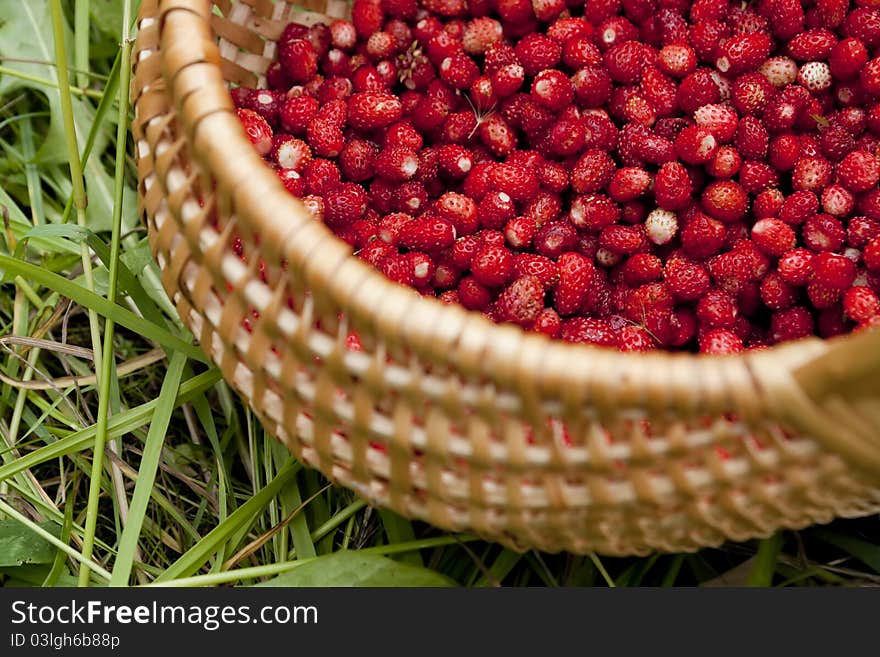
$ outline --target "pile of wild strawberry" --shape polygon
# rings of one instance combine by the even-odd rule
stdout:
[[[757,0],[751,4],[714,0],[354,0],[351,20],[313,26],[288,25],[278,43],[279,59],[267,71],[268,90],[232,89],[238,114],[258,152],[270,162],[289,191],[387,277],[426,294],[553,337],[632,350],[687,349],[724,354],[816,334],[825,338],[880,323],[880,0],[818,0]]]

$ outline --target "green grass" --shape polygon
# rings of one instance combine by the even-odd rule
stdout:
[[[210,365],[176,317],[162,289],[134,206],[135,169],[128,129],[131,111],[119,90],[128,88],[130,19],[136,4],[39,0],[4,4],[0,12],[0,375],[0,582],[9,585],[165,586],[375,584],[391,581],[420,585],[505,586],[693,586],[697,585],[854,586],[880,583],[880,524],[875,516],[690,554],[621,559],[563,554],[517,553],[466,535],[452,535],[368,506],[347,490],[330,486],[318,473],[298,463],[265,431]]]

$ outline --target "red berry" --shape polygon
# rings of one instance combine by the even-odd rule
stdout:
[[[509,250],[502,246],[489,245],[483,247],[476,252],[471,262],[471,270],[474,278],[480,283],[489,287],[499,287],[504,285],[510,278],[513,272],[513,256]]]
[[[258,113],[248,109],[236,109],[236,114],[249,140],[259,155],[264,156],[268,154],[271,150],[273,145],[273,132],[268,122]]]
[[[719,48],[719,55],[715,62],[716,66],[721,72],[734,77],[757,69],[760,64],[769,56],[772,46],[772,39],[765,33],[738,34],[723,42]]]
[[[718,148],[717,140],[709,130],[695,126],[684,128],[675,140],[675,148],[680,158],[688,164],[702,164],[710,161]]]
[[[742,352],[744,348],[742,340],[737,334],[730,330],[722,328],[717,328],[708,331],[702,335],[699,341],[700,352],[707,354],[723,355]]]
[[[497,305],[499,316],[502,321],[512,322],[524,327],[528,327],[536,321],[539,315],[544,308],[544,289],[538,277],[527,275],[517,279],[501,292],[497,301]]]
[[[858,323],[866,323],[871,321],[880,315],[880,300],[875,292],[869,288],[864,286],[855,286],[846,291],[843,300],[843,307],[846,314],[850,319]]]

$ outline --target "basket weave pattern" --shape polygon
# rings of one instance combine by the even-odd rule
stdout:
[[[344,0],[306,0],[298,6],[269,0],[142,0],[133,86],[140,205],[168,294],[202,346],[265,424],[297,457],[373,503],[450,530],[469,530],[511,547],[621,555],[690,550],[880,510],[880,336],[875,332],[823,342],[815,338],[734,357],[620,353],[602,348],[554,342],[429,299],[390,282],[359,259],[285,190],[248,142],[233,112],[228,83],[259,87],[275,54],[275,41],[288,20],[309,24],[348,12]],[[351,328],[360,334],[363,351],[348,350],[345,339]],[[246,262],[232,253],[232,239],[242,240]]]

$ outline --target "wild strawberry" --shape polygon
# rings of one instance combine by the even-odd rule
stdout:
[[[724,22],[715,20],[697,22],[690,26],[687,39],[693,47],[699,59],[706,62],[712,61],[713,55],[719,47],[720,42],[730,34],[729,28]]]
[[[604,56],[605,67],[613,80],[621,84],[630,85],[638,83],[641,78],[642,68],[647,64],[645,46],[637,41],[626,41],[616,45],[606,52]]]
[[[435,252],[451,246],[455,240],[455,230],[452,224],[446,219],[436,216],[423,216],[404,224],[399,232],[398,239],[399,244],[409,249],[429,252]]]
[[[513,256],[509,250],[502,246],[490,246],[483,247],[476,252],[471,262],[471,272],[476,281],[488,287],[499,287],[504,285],[510,278],[513,272]]]
[[[351,21],[338,19],[331,22],[329,26],[331,39],[331,43],[333,47],[348,51],[353,50],[356,44],[357,38],[357,32],[355,26]]]
[[[680,301],[691,301],[701,298],[710,288],[710,278],[705,268],[700,265],[681,258],[669,259],[664,267],[663,278],[673,295]]]
[[[413,270],[414,286],[418,289],[424,289],[428,287],[433,280],[436,270],[436,265],[431,257],[427,254],[416,251],[412,251],[405,254],[409,260]]]
[[[424,185],[420,182],[411,180],[404,183],[397,187],[394,193],[394,208],[398,211],[414,214],[418,214],[425,208],[428,199],[428,195]]]
[[[284,102],[286,97],[283,93],[264,89],[260,90],[255,90],[247,96],[246,100],[243,102],[242,107],[253,110],[267,120],[271,126],[277,126],[279,111]]]
[[[802,157],[796,164],[792,176],[792,185],[795,190],[820,191],[830,182],[833,167],[826,159],[819,157]]]
[[[827,214],[816,214],[806,220],[803,225],[801,231],[804,245],[814,251],[837,251],[843,246],[846,236],[846,232],[840,220]]]
[[[615,202],[622,203],[636,199],[645,193],[649,187],[652,181],[650,174],[643,169],[636,167],[625,167],[615,171],[608,185],[608,193]]]
[[[411,179],[415,176],[419,166],[419,159],[415,152],[403,147],[387,147],[379,153],[375,161],[375,174],[384,179],[393,182],[400,182]]]
[[[511,322],[526,327],[535,322],[544,307],[544,289],[538,277],[526,275],[517,279],[501,292],[497,301],[498,310],[501,320]]]
[[[649,213],[645,220],[645,230],[648,240],[654,244],[662,246],[668,243],[674,238],[678,231],[678,221],[676,215],[672,212],[661,208],[657,208]]]
[[[775,93],[774,87],[764,75],[756,72],[744,74],[736,79],[731,91],[731,101],[735,109],[742,114],[749,114],[756,115],[761,113],[769,100]]]
[[[340,184],[326,192],[324,196],[324,213],[327,223],[331,225],[349,225],[363,216],[367,210],[368,204],[367,194],[361,186],[355,183],[348,182]]]
[[[765,77],[775,88],[783,88],[788,85],[794,83],[797,77],[798,69],[797,63],[789,57],[781,56],[776,56],[765,60],[758,69],[759,73]]]
[[[617,255],[631,255],[647,248],[647,241],[643,226],[612,225],[606,227],[601,231],[599,244],[603,248]]]
[[[542,70],[554,68],[561,61],[562,47],[542,34],[529,34],[518,42],[515,47],[516,55],[524,69],[527,76],[533,76]]]
[[[638,253],[628,258],[621,268],[624,282],[631,287],[637,287],[644,284],[659,281],[663,275],[663,264],[659,257],[646,253]]]
[[[852,10],[845,18],[841,30],[844,36],[858,38],[864,42],[870,49],[880,45],[880,11],[878,11],[876,5],[866,6],[863,5]]]
[[[855,286],[846,291],[843,300],[843,307],[846,314],[851,320],[860,323],[865,323],[871,321],[880,315],[880,300],[875,292],[868,287],[864,286]]]
[[[853,135],[846,127],[839,123],[835,123],[822,128],[819,134],[819,143],[822,153],[832,161],[836,162],[843,158],[846,154],[853,150],[855,146],[855,140]]]
[[[782,255],[777,264],[777,271],[782,280],[792,285],[799,286],[806,285],[812,273],[812,261],[816,254],[804,248],[793,248]]]
[[[301,197],[305,194],[305,183],[300,172],[291,168],[282,168],[275,171],[287,191],[294,196]]]
[[[836,80],[851,80],[856,78],[868,59],[868,50],[860,39],[850,37],[842,40],[833,47],[828,59],[829,69]]]
[[[549,258],[558,258],[562,253],[572,250],[578,242],[578,233],[570,223],[559,221],[552,221],[540,227],[533,240],[534,249],[539,254]]]
[[[399,245],[399,236],[402,229],[405,225],[414,219],[411,215],[404,213],[391,213],[382,217],[379,222],[377,229],[377,235],[379,239],[390,244]]]
[[[777,218],[783,205],[785,198],[781,191],[776,188],[768,188],[758,193],[754,200],[752,208],[755,219],[772,218]]]
[[[739,220],[745,213],[748,208],[748,199],[746,193],[740,185],[732,181],[726,180],[714,182],[706,187],[701,198],[704,211],[711,217],[727,222],[733,222]]]
[[[691,180],[683,166],[677,162],[669,162],[661,166],[654,179],[654,191],[655,199],[659,207],[665,210],[674,211],[684,209],[691,198],[692,186]]]
[[[692,126],[684,129],[680,132],[675,142],[675,148],[680,158],[688,164],[702,164],[710,161],[718,147],[718,142],[711,132],[704,128]]]
[[[415,281],[412,262],[406,254],[391,253],[380,260],[376,266],[389,279],[399,284],[411,287],[414,285]]]
[[[529,331],[543,334],[551,338],[555,338],[559,337],[561,329],[561,320],[557,312],[551,308],[544,308],[539,314]]]
[[[761,250],[772,256],[781,256],[795,247],[796,237],[794,230],[787,224],[778,219],[770,218],[760,219],[752,228],[751,233],[752,239]]]
[[[775,343],[800,339],[813,334],[814,330],[814,324],[813,317],[807,309],[801,306],[796,306],[774,313],[771,317],[770,339]]]
[[[725,235],[724,224],[702,213],[698,212],[684,227],[681,232],[682,245],[685,253],[699,260],[703,260],[717,253],[723,247]]]
[[[744,163],[740,171],[739,178],[740,184],[746,193],[756,195],[769,188],[777,186],[779,182],[778,174],[774,169],[764,162],[749,161]]]
[[[824,28],[813,28],[805,31],[797,35],[790,40],[787,47],[788,54],[797,61],[827,60],[837,42],[837,38],[833,32]]]
[[[709,130],[719,143],[727,143],[732,140],[737,130],[738,120],[736,113],[733,109],[727,106],[717,104],[703,105],[695,111],[694,116],[697,126]]]
[[[696,307],[696,314],[702,325],[707,328],[725,328],[730,329],[734,327],[738,314],[737,304],[733,296],[718,288],[713,288],[700,298]]]
[[[342,150],[345,144],[344,134],[338,125],[328,119],[316,118],[308,124],[306,131],[306,140],[313,150],[315,154],[321,157],[336,157]]]
[[[271,159],[281,168],[286,169],[292,169],[301,173],[313,158],[312,151],[304,141],[288,135],[280,135],[275,138],[270,155]]]
[[[273,132],[268,122],[259,114],[252,110],[238,108],[236,112],[237,117],[243,128],[247,137],[259,155],[264,156],[270,152],[273,146]]]
[[[663,47],[658,54],[658,64],[663,72],[678,78],[682,78],[690,74],[696,69],[697,63],[696,55],[693,49],[689,45],[683,44],[671,44]]]
[[[570,342],[594,344],[607,347],[618,347],[618,339],[612,327],[606,320],[580,317],[573,317],[563,323],[561,333],[563,340]]]
[[[558,111],[568,106],[573,99],[574,91],[571,81],[560,71],[553,69],[540,71],[534,79],[531,89],[531,95],[536,101],[551,110]]]
[[[717,328],[708,331],[701,335],[699,339],[699,347],[700,353],[718,355],[724,355],[738,353],[743,351],[744,347],[742,339],[734,332],[728,329],[721,328]]]
[[[847,226],[847,244],[851,247],[861,249],[869,242],[880,234],[880,222],[864,216],[857,216],[850,219]]]
[[[520,253],[515,256],[514,261],[514,274],[516,278],[527,276],[534,276],[540,281],[545,290],[551,290],[556,287],[559,281],[559,271],[556,262],[547,257],[530,253]]]
[[[797,191],[786,198],[780,211],[779,218],[786,223],[793,225],[797,225],[802,223],[817,212],[819,208],[819,203],[815,194],[810,191]]]
[[[801,142],[797,135],[791,134],[782,134],[774,137],[769,143],[769,160],[772,167],[778,171],[788,171],[794,168],[797,161],[801,156],[802,152]]]
[[[863,262],[866,268],[872,272],[880,272],[880,237],[875,237],[869,242],[865,246],[862,253]]]
[[[821,202],[824,212],[835,217],[844,217],[849,215],[852,211],[855,204],[855,200],[852,194],[845,188],[838,184],[833,184],[824,189],[821,196]]]
[[[864,192],[876,186],[880,180],[880,162],[873,154],[860,151],[853,151],[847,155],[838,163],[836,171],[840,183],[849,190],[853,192]]]
[[[731,178],[737,174],[742,166],[742,158],[739,152],[734,147],[728,146],[721,146],[716,152],[712,160],[706,164],[706,170],[712,177],[722,179]]]
[[[476,18],[469,22],[466,27],[462,39],[462,44],[466,53],[470,55],[483,55],[492,44],[502,41],[503,35],[503,29],[501,23],[490,17],[485,16]]]
[[[502,157],[510,153],[516,147],[516,136],[513,131],[504,119],[498,114],[492,114],[483,120],[479,127],[480,140],[495,156]]]
[[[721,72],[734,77],[757,69],[760,64],[769,56],[772,46],[771,38],[767,34],[761,33],[735,35],[719,45],[719,55],[715,62],[717,68]]]
[[[348,123],[357,130],[369,130],[390,125],[401,119],[402,113],[402,105],[399,99],[390,94],[375,92],[359,92],[352,95],[348,101]]]
[[[310,41],[301,37],[288,40],[281,40],[278,45],[279,51],[279,60],[287,75],[294,84],[304,84],[313,79],[318,70],[318,54]]]
[[[595,265],[579,253],[569,252],[560,255],[558,262],[559,281],[554,291],[553,297],[555,310],[561,315],[569,315],[575,313],[580,307],[589,289],[593,285],[596,274]]]
[[[831,70],[826,62],[812,61],[801,66],[798,74],[797,81],[811,92],[817,94],[825,91],[830,88],[832,81]]]
[[[751,116],[747,116],[742,118],[737,127],[735,144],[739,152],[744,159],[753,160],[762,160],[766,156],[769,142],[769,136],[761,121]]]
[[[457,235],[468,235],[476,232],[479,227],[477,204],[467,196],[454,192],[446,192],[434,203],[434,208],[439,215],[449,221],[455,229]]]

